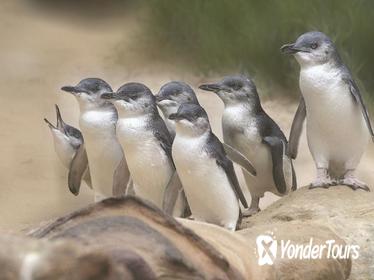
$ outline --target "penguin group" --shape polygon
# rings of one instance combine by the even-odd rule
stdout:
[[[281,47],[281,52],[295,57],[300,66],[300,103],[292,123],[289,141],[278,125],[263,109],[256,85],[250,77],[243,75],[226,76],[220,81],[198,85],[201,90],[214,93],[222,100],[224,107],[222,118],[223,143],[216,137],[211,128],[208,115],[200,103],[192,87],[185,82],[175,81],[164,84],[155,96],[145,84],[132,82],[124,84],[116,91],[106,82],[98,78],[86,78],[74,86],[65,86],[60,89],[75,96],[80,108],[79,124],[80,130],[65,123],[56,104],[57,125],[45,119],[52,133],[56,153],[63,164],[68,170],[68,186],[73,195],[78,195],[82,180],[93,190],[96,202],[111,196],[134,195],[149,201],[167,213],[176,217],[188,217],[200,221],[211,223],[233,230],[238,227],[241,217],[253,215],[260,211],[260,200],[267,191],[279,196],[285,196],[298,187],[293,162],[297,155],[299,141],[305,118],[308,145],[316,166],[316,179],[311,183],[310,188],[326,188],[336,185],[346,185],[354,190],[361,189],[369,191],[369,187],[355,177],[354,173],[370,137],[374,140],[374,135],[366,108],[357,86],[348,69],[343,63],[332,40],[321,32],[313,31],[300,35],[296,42]],[[234,163],[242,169],[246,185],[251,195],[251,201],[248,205],[234,169]]]

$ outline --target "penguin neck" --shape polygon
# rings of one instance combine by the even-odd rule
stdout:
[[[207,137],[211,134],[211,130],[210,125],[209,125],[202,127],[193,127],[191,126],[187,127],[179,123],[176,123],[176,137],[187,138],[196,138]]]
[[[131,119],[135,118],[141,120],[148,123],[151,120],[157,117],[153,111],[138,111],[140,112],[132,111],[131,112],[124,110],[118,110],[118,113],[119,119]]]
[[[316,67],[328,69],[341,68],[339,67],[343,66],[343,62],[338,52],[334,52],[331,56],[331,57],[322,62],[310,61],[304,61],[296,56],[296,58],[300,66],[301,71],[302,70],[307,70],[307,69]]]
[[[247,113],[250,115],[257,115],[263,112],[263,109],[261,105],[260,100],[257,96],[256,98],[253,98],[240,102],[228,104],[225,105],[225,108],[239,108],[242,112],[246,112]]]
[[[171,114],[178,112],[177,111],[178,107],[175,106],[171,107],[160,106],[159,108],[160,108],[162,113],[166,120]]]
[[[81,113],[87,112],[90,111],[111,111],[115,112],[115,108],[114,107],[111,103],[107,102],[102,103],[92,102],[82,101],[78,101]]]

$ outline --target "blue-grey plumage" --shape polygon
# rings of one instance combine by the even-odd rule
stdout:
[[[179,107],[177,113],[172,114],[168,117],[176,122],[176,137],[173,143],[173,157],[179,175],[183,184],[193,217],[198,220],[216,224],[232,230],[236,228],[240,212],[239,199],[246,208],[247,202],[242,192],[231,161],[227,157],[222,144],[212,132],[207,114],[201,106],[194,104],[184,104]]]
[[[119,88],[116,92],[109,92],[102,95],[103,99],[111,101],[117,109],[119,117],[117,124],[117,135],[125,153],[128,164],[134,183],[135,194],[152,202],[160,208],[163,208],[163,200],[166,188],[174,173],[175,169],[171,154],[172,139],[164,122],[157,110],[156,99],[148,87],[139,83],[127,83]],[[175,216],[183,216],[186,205],[181,194],[174,211]],[[180,185],[180,189],[176,191],[182,191]]]
[[[169,132],[174,140],[175,134],[175,122],[169,119],[170,115],[177,112],[178,108],[183,104],[191,104],[200,105],[197,98],[195,93],[191,87],[184,82],[176,81],[172,81],[162,86],[159,92],[156,96],[157,105],[159,106],[165,118],[165,122],[168,128]],[[256,171],[249,160],[242,154],[231,146],[224,144],[224,148],[227,155],[231,160],[238,164],[242,167],[249,173],[253,176],[256,176]]]
[[[251,215],[259,211],[259,199],[268,191],[280,196],[287,194],[290,190],[296,188],[296,176],[292,165],[292,161],[286,154],[287,140],[280,128],[262,108],[256,86],[252,80],[247,76],[228,76],[218,83],[201,85],[199,89],[214,92],[222,99],[225,107],[222,118],[222,125],[224,142],[233,147],[249,159],[253,164],[257,171],[257,176],[254,177],[244,173],[245,180],[251,194],[252,199],[250,208],[244,212],[244,215]]]
[[[84,147],[84,140],[80,130],[72,126],[65,123],[62,118],[59,107],[55,104],[56,116],[56,125],[53,125],[49,120],[45,118],[44,120],[48,125],[53,137],[55,150],[58,157],[63,165],[68,169],[69,169],[74,158],[81,148],[83,150],[80,152],[86,153]],[[86,183],[88,187],[92,188],[90,174],[88,166],[84,171],[83,179]],[[77,184],[75,189],[70,188],[70,190],[74,195],[78,195],[80,188],[80,184]]]
[[[161,110],[164,116],[167,127],[172,138],[174,139],[175,135],[175,122],[169,119],[169,116],[174,113],[176,113],[180,105],[186,103],[190,103],[199,105],[198,100],[194,91],[187,83],[179,81],[171,81],[162,86],[160,90],[156,96],[156,101],[158,106]]]
[[[313,31],[305,33],[298,37],[295,43],[284,45],[281,49],[283,53],[294,55],[300,66],[300,77],[299,81],[302,97],[292,125],[290,137],[290,155],[295,158],[297,154],[297,148],[304,120],[306,119],[308,144],[317,168],[317,177],[311,184],[311,188],[320,187],[326,188],[333,185],[341,184],[346,185],[354,189],[362,189],[369,191],[368,186],[355,177],[354,172],[358,165],[370,137],[374,140],[374,135],[367,110],[365,106],[358,87],[349,70],[342,60],[332,40],[322,32]]]
[[[117,111],[111,103],[101,99],[101,95],[106,92],[112,91],[111,87],[103,80],[96,78],[87,78],[78,83],[76,86],[66,86],[61,89],[72,94],[76,97],[80,107],[80,115],[79,124],[84,138],[88,161],[90,168],[93,189],[95,192],[95,200],[99,200],[113,195],[113,189],[120,189],[115,185],[120,185],[123,193],[125,192],[128,183],[130,179],[130,175],[121,146],[117,139],[116,134]],[[75,157],[70,168],[69,179],[69,184],[73,187],[77,184],[82,168],[82,164],[86,163],[83,157]],[[115,174],[121,174],[120,178],[121,182],[116,182]],[[120,172],[116,168],[121,168]]]

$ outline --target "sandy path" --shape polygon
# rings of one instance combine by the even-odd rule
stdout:
[[[170,80],[184,80],[196,87],[203,79],[179,71],[178,65],[165,65],[156,59],[147,66],[142,59],[141,53],[133,46],[125,53],[122,65],[116,64],[113,58],[120,41],[131,42],[135,22],[122,18],[121,22],[92,29],[73,23],[65,23],[60,20],[38,16],[14,0],[3,0],[0,5],[0,34],[3,39],[0,45],[0,116],[1,120],[0,171],[0,229],[18,229],[67,212],[92,202],[92,193],[84,186],[80,195],[76,197],[69,193],[66,184],[67,172],[56,157],[50,133],[43,121],[44,116],[54,120],[54,103],[59,104],[64,118],[68,123],[77,126],[78,116],[78,107],[73,97],[60,93],[59,88],[67,83],[77,83],[82,77],[95,76],[102,77],[116,88],[126,81],[142,81],[148,85],[156,92],[162,84]],[[272,117],[278,122],[287,136],[296,105],[285,100],[265,101],[264,106]],[[314,176],[313,164],[306,143],[305,135],[302,137],[299,157],[296,162],[299,185],[307,184]],[[220,120],[223,105],[217,97],[208,93],[197,91],[199,99],[208,112],[213,128],[217,135],[221,136]],[[360,177],[374,186],[374,177],[371,169],[374,162],[374,156],[372,150],[365,155],[359,170]],[[263,208],[277,198],[269,194],[262,201]],[[123,34],[128,34],[124,40]]]

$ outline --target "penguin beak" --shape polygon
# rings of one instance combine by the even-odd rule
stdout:
[[[209,91],[217,93],[219,91],[223,89],[221,85],[217,84],[202,84],[204,85],[200,85],[199,88],[200,89],[205,91]]]
[[[50,129],[56,129],[58,128],[54,126],[48,119],[44,118],[45,123],[46,122]]]
[[[171,115],[167,118],[170,120],[178,121],[183,119],[185,118],[181,115],[177,113],[172,113],[174,114],[169,114]]]
[[[65,125],[65,123],[63,122],[61,114],[59,108],[57,104],[55,104],[56,115],[57,121],[57,129],[64,133],[65,134],[66,134]]]
[[[81,92],[83,91],[81,90],[77,87],[71,86],[64,86],[60,89],[63,91],[70,93],[74,95],[76,95]]]
[[[108,92],[110,93],[105,93],[101,94],[100,98],[103,99],[107,100],[111,100],[115,99],[115,93],[113,92]]]
[[[308,51],[300,48],[298,48],[294,45],[296,44],[285,44],[287,45],[283,45],[280,49],[283,54],[295,54],[299,52],[306,52]]]
[[[167,98],[165,98],[159,94],[154,96],[156,97],[156,100],[157,104],[158,103],[164,100],[167,100]]]
[[[170,114],[168,118],[170,120],[177,120],[178,116],[176,113],[172,113],[174,114]]]

